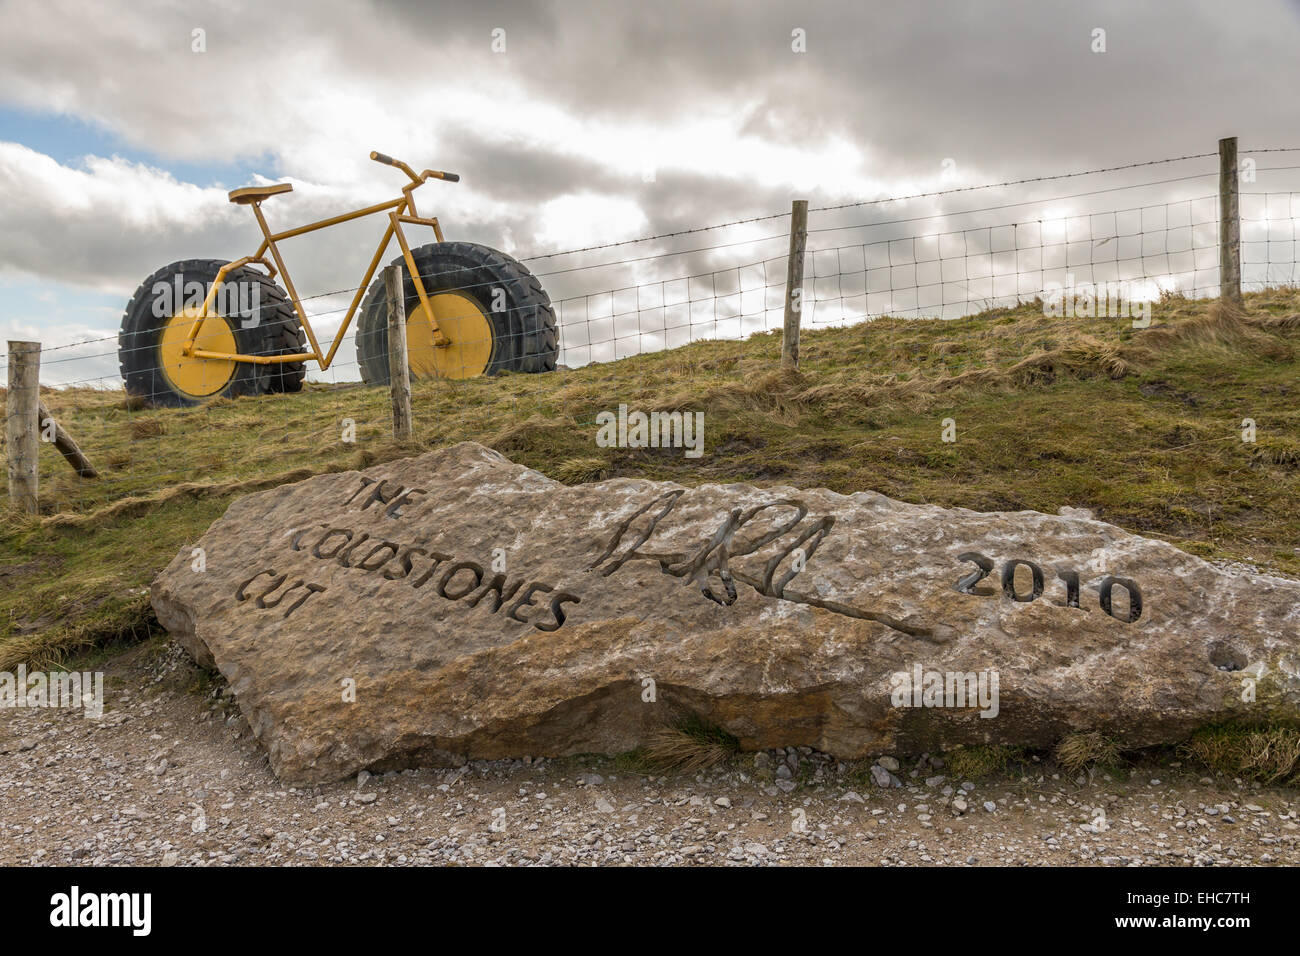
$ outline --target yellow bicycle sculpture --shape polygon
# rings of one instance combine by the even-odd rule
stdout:
[[[356,346],[362,379],[371,384],[387,383],[388,300],[381,280],[371,281],[394,236],[402,253],[392,264],[401,265],[411,374],[459,379],[505,371],[541,372],[555,369],[557,346],[556,320],[548,296],[526,267],[505,253],[470,242],[445,242],[438,219],[419,216],[412,193],[430,179],[459,182],[456,174],[426,169],[418,174],[405,163],[374,151],[369,158],[403,171],[410,180],[399,198],[273,234],[260,207],[267,198],[292,191],[291,183],[240,188],[228,193],[231,203],[250,206],[264,239],[254,254],[232,261],[194,259],[175,262],[147,277],[126,307],[119,336],[119,366],[128,392],[162,405],[194,405],[214,398],[301,390],[308,360],[329,369],[352,321],[357,314]],[[387,227],[327,352],[323,352],[276,243],[376,213],[387,213]],[[437,242],[411,248],[403,225],[431,226]],[[279,275],[288,295],[275,283]]]

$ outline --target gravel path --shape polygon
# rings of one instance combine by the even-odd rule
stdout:
[[[1052,764],[1034,764],[1032,772],[968,781],[948,779],[940,761],[921,759],[861,771],[806,749],[748,754],[705,774],[646,778],[602,758],[476,762],[451,770],[426,770],[357,777],[335,785],[299,790],[279,785],[221,684],[209,684],[176,647],[155,641],[106,662],[106,715],[97,722],[70,711],[0,710],[0,864],[291,865],[354,864],[991,865],[1300,864],[1300,793],[1205,776],[1174,761],[1071,779]]]

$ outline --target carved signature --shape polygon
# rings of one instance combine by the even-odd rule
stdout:
[[[790,590],[789,584],[802,572],[835,523],[833,515],[804,521],[810,515],[806,506],[796,499],[778,499],[746,509],[732,509],[717,528],[692,552],[660,552],[644,550],[664,518],[672,511],[685,491],[678,489],[657,496],[620,523],[599,556],[587,569],[608,577],[633,559],[657,562],[661,572],[694,583],[708,600],[728,607],[737,601],[736,580],[765,596],[815,606],[847,617],[876,621],[902,633],[940,643],[949,640],[949,635],[939,636],[932,629],[909,624],[882,612],[863,609]],[[794,515],[770,531],[750,538],[737,540],[737,533],[766,510],[782,507],[794,509]],[[788,535],[757,576],[731,566],[732,559],[750,555]],[[632,528],[644,517],[643,527],[633,537]],[[715,575],[718,580],[717,588],[711,580]],[[633,538],[624,548],[624,541]]]

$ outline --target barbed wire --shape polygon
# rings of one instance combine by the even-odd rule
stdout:
[[[1116,186],[1061,195],[1002,203],[969,209],[957,210],[886,220],[810,228],[809,233],[823,235],[854,230],[871,230],[938,219],[950,219],[1014,209],[1036,204],[1056,202],[1105,194],[1133,188],[1146,188],[1201,179],[1216,174],[1205,173]],[[788,239],[788,233],[779,233],[705,245],[665,252],[660,251],[603,262],[559,268],[535,273],[538,278],[544,278],[627,266],[655,260],[666,262],[670,259],[712,253],[717,251]],[[1162,203],[1153,203],[1116,210],[1074,213],[1060,216],[1045,216],[1017,222],[967,227],[933,234],[941,238],[975,231],[1035,224],[1041,228],[1045,222],[1090,221],[1099,217],[1116,217],[1131,213],[1142,213],[1163,208],[1167,211],[1174,206],[1213,201],[1214,195],[1204,195]],[[594,297],[606,296],[612,298],[624,293],[649,288],[657,284],[662,288],[674,282],[687,282],[759,266],[763,267],[765,277],[768,265],[774,257],[714,270],[688,271],[685,275],[657,277],[653,280],[575,295],[565,296],[556,300],[557,314],[563,316],[566,303],[583,302],[586,307]],[[114,353],[109,351],[55,357],[51,354],[118,340],[117,334],[49,346],[42,351],[51,356],[42,363],[52,366],[68,363],[110,358]],[[1064,174],[1013,181],[1003,184],[989,184],[993,186],[1069,178],[1120,169],[1136,168],[1207,157],[1215,154],[1206,153],[1195,155]],[[1276,198],[1293,203],[1296,193],[1287,191],[1248,190],[1241,193],[1242,197],[1264,197],[1266,205]],[[326,292],[287,301],[298,304],[331,296],[355,293],[360,290],[360,286]],[[863,247],[883,243],[924,240],[931,236],[910,236],[850,244]],[[432,282],[460,269],[421,272],[421,278]],[[314,321],[345,313],[345,308],[323,310],[310,315]],[[1280,172],[1300,169],[1300,165],[1282,165],[1259,168],[1256,172]],[[1243,245],[1287,241],[1273,239],[1260,239],[1242,236]],[[1276,222],[1267,215],[1261,219],[1252,218],[1248,213],[1241,217],[1243,222]],[[1271,148],[1249,152],[1269,152],[1300,151],[1300,148]],[[1144,230],[1110,237],[1116,239],[1150,234]],[[465,287],[470,290],[495,284],[491,280]],[[941,193],[968,192],[974,187],[961,187]],[[619,245],[629,245],[630,241],[587,248],[606,248]],[[871,201],[821,209],[868,205]],[[1040,249],[1050,249],[1060,244],[1040,243]],[[682,234],[703,232],[713,227],[702,227]],[[322,327],[322,333],[333,336],[338,332]],[[688,294],[684,301],[691,304],[699,300]],[[814,256],[823,249],[810,248],[809,253]],[[736,220],[734,225],[760,220]],[[1266,265],[1286,265],[1286,261],[1276,261]],[[1210,225],[1212,220],[1208,219],[1196,225]],[[912,197],[895,198],[918,198],[926,194],[916,194]],[[772,284],[765,284],[763,288],[771,288]],[[850,246],[837,246],[841,250]],[[588,344],[594,344],[588,336]]]
[[[1183,156],[1068,173],[1025,178],[998,183],[954,188],[946,190],[915,194],[899,197],[888,197],[820,207],[810,207],[810,211],[828,211],[914,199],[931,197],[986,189],[1028,184],[1066,179],[1203,158],[1218,155],[1214,153],[1201,153]],[[1119,188],[1134,188],[1134,186],[1124,186]]]
[[[1218,154],[1207,152],[1034,177],[895,196],[810,208],[810,212],[823,212],[991,189],[1068,179],[1206,158]],[[520,262],[532,262],[569,255],[685,236],[726,228],[778,219],[790,215],[787,211],[596,245],[519,257]],[[612,267],[672,255],[684,255],[781,238],[784,233],[687,250],[655,254],[534,274],[539,278],[591,269]],[[1052,202],[1121,190],[1161,185],[1213,175],[1207,173],[1146,183],[1128,184],[1094,191],[986,207],[981,209],[956,211],[945,215],[960,215],[1043,202]],[[300,305],[324,298],[357,292],[360,287],[348,287],[290,299],[290,303]],[[108,341],[118,336],[111,335],[50,347],[48,351]],[[1300,151],[1300,148],[1265,148],[1246,152],[1271,152]],[[867,223],[854,226],[828,227],[819,231],[856,228],[877,223]],[[893,224],[939,217],[945,213],[909,220],[894,220]],[[444,273],[421,274],[421,280],[437,278]],[[1292,169],[1297,167],[1276,167],[1282,169]]]

